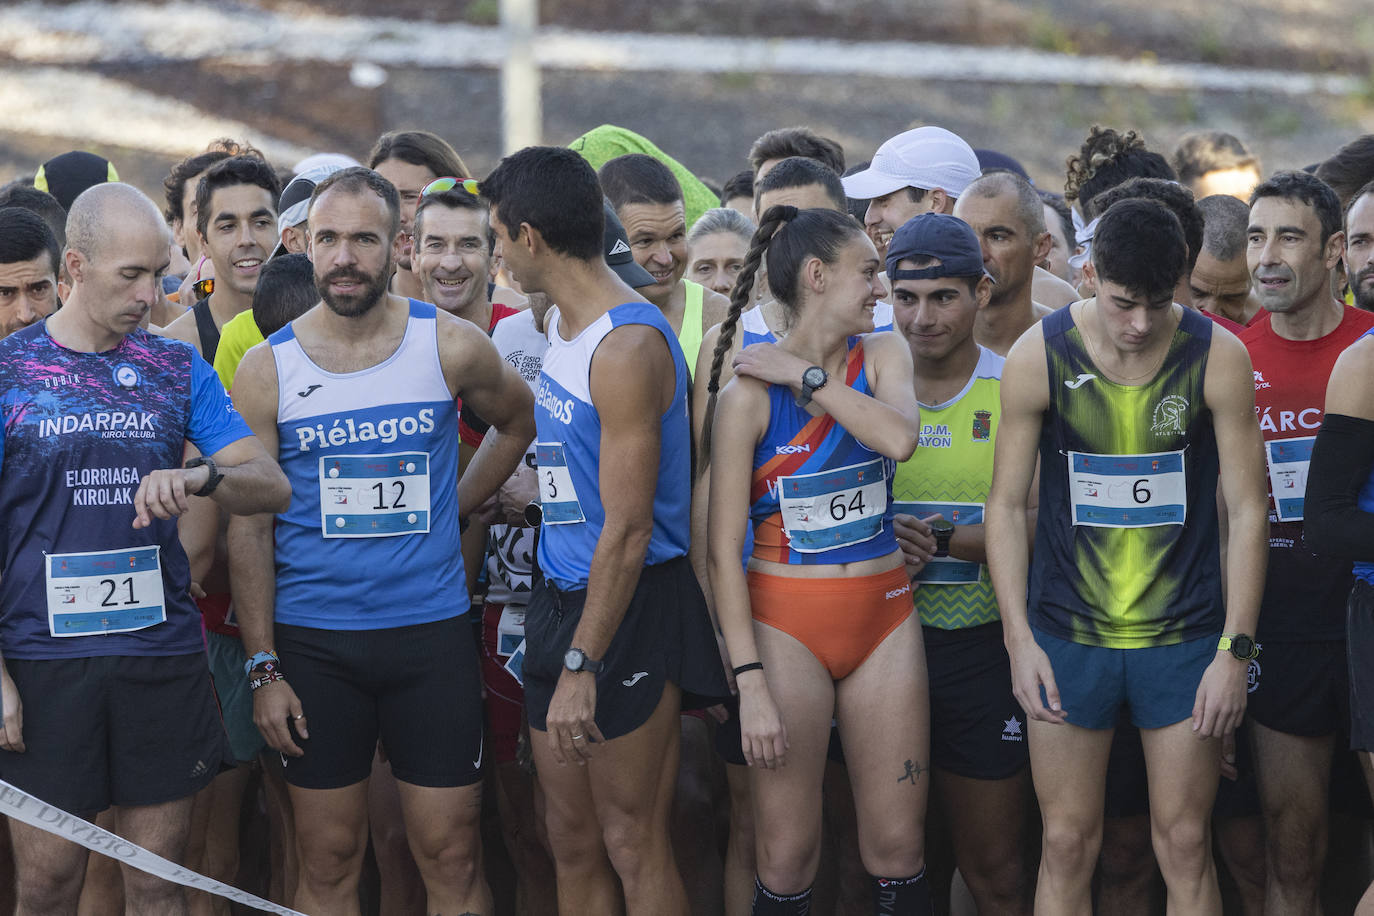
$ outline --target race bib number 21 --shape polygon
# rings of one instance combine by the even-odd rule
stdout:
[[[97,552],[45,555],[46,598],[51,636],[72,637],[130,632],[153,626],[166,620],[159,546],[142,547]]]

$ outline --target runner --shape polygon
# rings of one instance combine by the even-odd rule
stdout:
[[[213,364],[223,325],[238,313],[249,310],[260,270],[277,243],[277,202],[280,189],[272,167],[256,156],[242,155],[224,159],[209,168],[197,184],[195,233],[203,251],[213,265],[215,281],[190,309],[165,329],[168,336],[191,343],[206,360]]]
[[[625,230],[636,262],[653,276],[655,284],[640,289],[640,295],[660,309],[676,333],[690,370],[694,370],[705,331],[721,321],[728,307],[728,298],[683,277],[687,267],[686,229],[682,187],[665,164],[646,154],[630,154],[610,160],[599,171],[599,181]]]
[[[998,395],[1004,359],[975,341],[975,326],[992,293],[993,284],[975,231],[955,216],[922,213],[903,226],[889,246],[889,270],[896,327],[906,339],[915,366],[915,391],[921,410],[921,434],[915,455],[898,465],[893,479],[894,528],[913,579],[930,677],[932,780],[933,793],[952,834],[954,859],[981,913],[1028,913],[1023,821],[1031,797],[1023,714],[1016,703],[996,600],[986,566],[983,511],[991,481],[1000,406]],[[989,227],[983,235],[1007,233],[1007,243],[1031,248],[1010,229]],[[959,206],[979,196],[976,182]]]
[[[1322,424],[1313,447],[1305,501],[1304,532],[1307,544],[1318,556],[1354,560],[1355,582],[1347,604],[1347,668],[1350,684],[1350,748],[1359,752],[1367,786],[1374,792],[1374,677],[1366,658],[1374,643],[1374,498],[1374,334],[1367,333],[1338,357],[1328,384]],[[1356,191],[1345,214],[1346,262],[1355,298],[1374,296],[1374,181]],[[1365,892],[1356,911],[1359,916],[1374,914],[1374,884]]]
[[[1049,255],[1052,240],[1043,220],[1043,203],[1027,180],[1009,172],[995,172],[973,181],[954,205],[953,214],[972,227],[980,242],[985,267],[993,282],[987,306],[976,312],[976,343],[970,342],[970,346],[981,346],[1003,357],[1025,330],[1050,313],[1051,309],[1033,299],[1033,280],[1037,262]]]
[[[211,687],[184,553],[177,540],[175,518],[186,510],[191,495],[208,496],[232,514],[268,511],[284,506],[290,493],[283,475],[230,406],[211,369],[185,344],[150,335],[137,327],[156,299],[168,260],[169,233],[154,203],[128,184],[103,183],[82,194],[71,206],[65,264],[74,286],[61,311],[0,343],[5,428],[0,500],[9,525],[0,579],[0,691],[4,697],[4,734],[0,746],[0,777],[61,809],[85,817],[116,805],[116,829],[126,839],[174,861],[182,859],[194,795],[231,759]],[[88,851],[44,831],[12,822],[21,912],[75,912]],[[127,868],[122,878],[129,912],[185,913],[183,888]],[[189,438],[208,456],[181,468],[183,443]]]
[[[687,237],[688,251],[688,273],[693,281],[715,292],[728,296],[742,267],[755,226],[749,217],[737,210],[726,208],[709,209],[693,226]]]
[[[1311,449],[1321,421],[1328,380],[1339,354],[1374,326],[1374,315],[1344,304],[1331,296],[1331,275],[1342,255],[1341,209],[1334,191],[1306,172],[1279,172],[1254,189],[1249,216],[1247,258],[1257,296],[1266,312],[1240,335],[1253,363],[1256,404],[1268,462],[1270,499],[1269,556],[1257,636],[1265,654],[1251,664],[1249,712],[1265,828],[1267,858],[1266,913],[1318,912],[1328,833],[1329,777],[1338,738],[1348,729],[1350,688],[1347,674],[1345,605],[1353,584],[1350,560],[1318,558],[1303,543],[1304,500]]]
[[[58,306],[57,279],[60,268],[60,245],[41,217],[28,210],[15,207],[0,208],[0,337],[5,337],[51,315]]]
[[[1202,248],[1189,280],[1192,304],[1202,312],[1224,318],[1244,327],[1259,319],[1264,312],[1253,290],[1246,257],[1249,208],[1247,204],[1228,195],[1215,195],[1198,200],[1197,205],[1204,215],[1204,234]]]
[[[525,691],[535,764],[547,796],[546,823],[557,870],[560,912],[601,913],[619,909],[618,875],[629,914],[684,914],[689,907],[668,840],[667,817],[677,770],[680,708],[719,702],[727,693],[704,604],[687,559],[690,437],[686,406],[688,375],[676,337],[658,308],[640,301],[603,261],[603,198],[594,172],[576,153],[552,147],[531,147],[507,157],[481,185],[507,265],[527,292],[543,292],[559,305],[546,319],[549,342],[535,403],[543,521],[538,552],[539,571],[526,617]]]
[[[1187,247],[1178,219],[1154,201],[1127,200],[1111,206],[1096,228],[1092,261],[1083,268],[1100,295],[1057,312],[1030,330],[1011,351],[1004,370],[996,471],[988,504],[988,553],[1011,662],[1015,695],[1028,716],[1032,772],[1045,826],[1035,908],[1048,913],[1090,912],[1090,883],[1101,838],[1104,776],[1118,710],[1125,706],[1142,733],[1149,777],[1154,846],[1174,911],[1221,912],[1208,825],[1218,777],[1221,736],[1235,728],[1244,712],[1246,659],[1252,654],[1264,556],[1263,487],[1249,363],[1242,346],[1199,314],[1172,303],[1173,288],[1186,269]],[[1042,470],[1033,567],[1028,559],[1027,503],[1038,452]],[[1228,516],[1226,598],[1222,597],[1216,495],[1218,477]],[[1218,471],[1218,450],[1229,457]]]
[[[356,913],[358,878],[366,845],[368,780],[379,735],[399,785],[409,843],[428,895],[427,912],[489,912],[492,901],[482,873],[479,822],[483,750],[479,676],[462,561],[456,549],[462,518],[488,497],[513,470],[533,433],[528,389],[479,329],[419,302],[386,294],[401,217],[396,188],[372,170],[349,167],[319,183],[309,213],[311,258],[323,302],[247,353],[236,376],[235,397],[270,449],[279,451],[294,493],[289,511],[230,522],[230,559],[257,725],[270,745],[284,754],[302,866],[294,907],[310,913]],[[456,397],[460,394],[492,422],[485,446],[458,481]]]
[[[446,176],[465,178],[471,174],[460,156],[445,140],[430,132],[418,130],[384,132],[377,140],[367,159],[368,167],[375,170],[397,188],[401,202],[401,238],[391,290],[401,297],[419,297],[423,292],[419,279],[413,272],[413,222],[422,190],[436,179]]]
[[[823,775],[833,716],[839,723],[858,812],[859,845],[879,913],[930,913],[922,828],[930,766],[921,639],[911,602],[911,586],[891,529],[891,462],[909,458],[916,445],[918,410],[911,382],[910,354],[899,337],[871,333],[877,297],[883,293],[877,255],[868,237],[843,213],[776,206],[766,211],[732,299],[730,316],[715,352],[714,382],[767,247],[769,286],[791,316],[788,334],[778,343],[749,346],[735,357],[736,379],[708,407],[703,449],[711,455],[710,568],[715,604],[739,688],[743,754],[752,768],[758,842],[755,914],[807,914],[820,850]],[[747,576],[740,563],[747,518],[752,520],[756,540]],[[832,478],[842,470],[846,482],[837,490]],[[827,506],[818,519],[807,507]]]

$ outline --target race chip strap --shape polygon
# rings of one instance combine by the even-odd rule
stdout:
[[[258,910],[283,916],[305,916],[297,911],[279,905],[182,867],[97,826],[48,804],[0,779],[0,813],[111,858],[125,865],[183,886],[207,892]]]

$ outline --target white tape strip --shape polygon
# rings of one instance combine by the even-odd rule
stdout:
[[[29,825],[63,838],[145,872],[188,887],[208,892],[238,903],[281,916],[305,916],[299,912],[273,903],[175,864],[92,824],[46,803],[0,779],[0,813]]]

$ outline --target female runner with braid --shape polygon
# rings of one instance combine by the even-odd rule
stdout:
[[[838,720],[857,808],[860,854],[872,878],[876,913],[929,914],[930,902],[924,875],[923,829],[929,767],[927,694],[923,647],[907,575],[892,531],[891,473],[916,447],[919,419],[908,346],[897,334],[873,332],[873,309],[883,290],[875,247],[851,217],[832,211],[774,207],[765,213],[734,291],[713,361],[703,449],[710,453],[709,572],[719,618],[739,688],[742,749],[753,776],[758,864],[753,911],[758,916],[796,916],[809,912],[811,886],[819,861],[823,773],[832,716]],[[755,343],[735,355],[734,378],[717,397],[719,373],[766,248],[768,287],[788,311],[789,331],[778,343]],[[747,574],[740,564],[747,518],[756,536]]]

